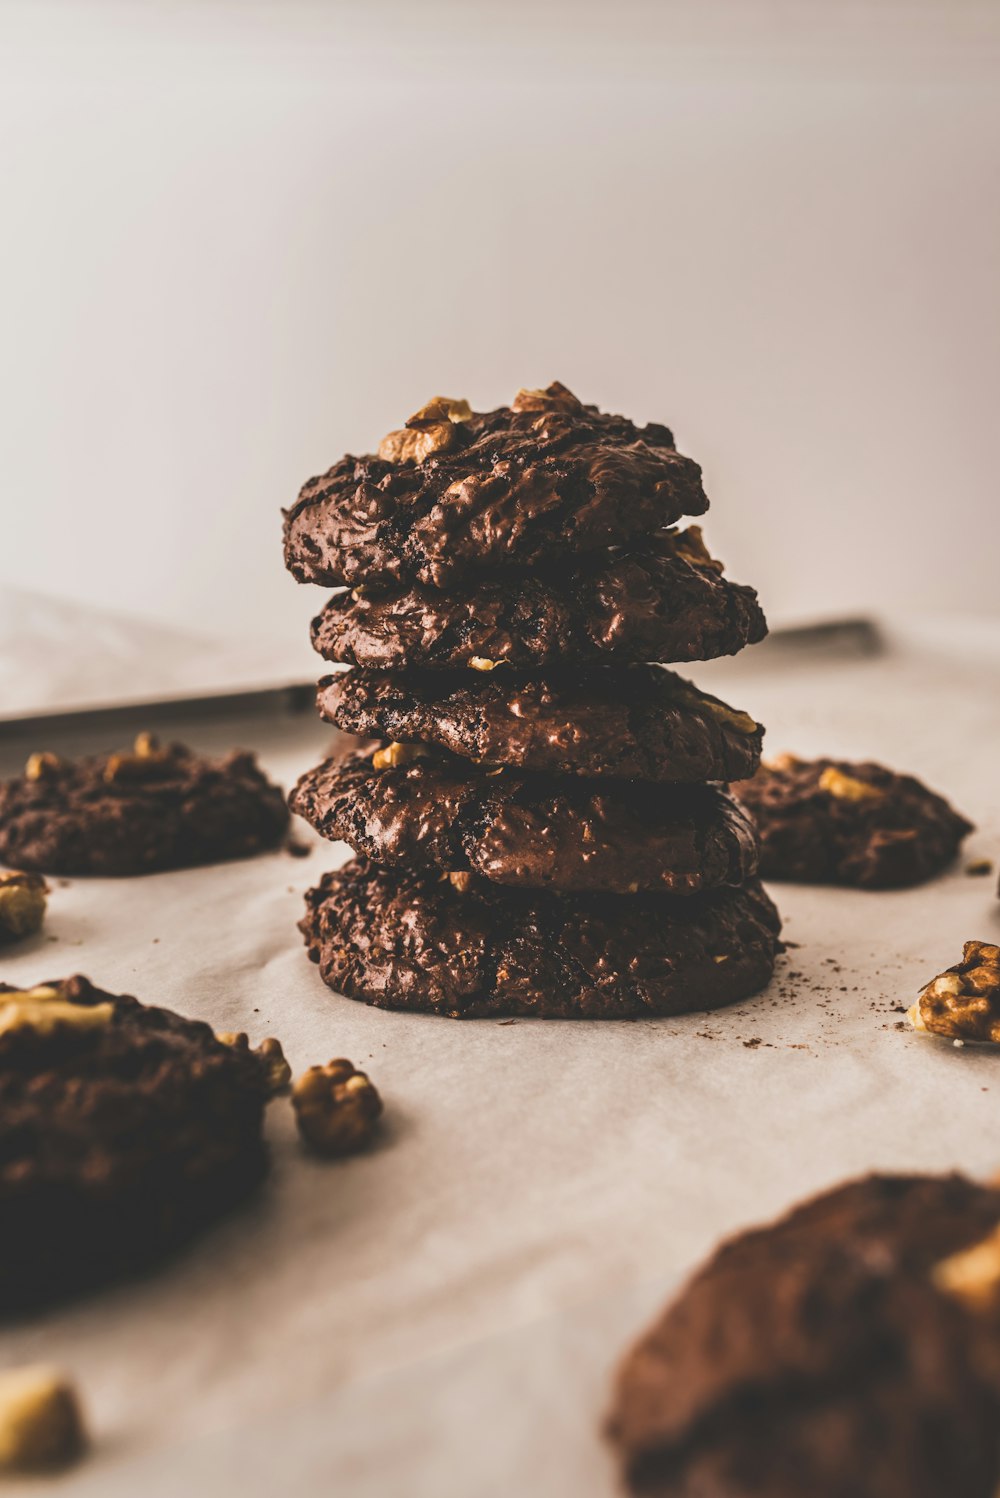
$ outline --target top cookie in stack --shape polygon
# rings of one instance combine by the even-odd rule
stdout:
[[[466,1016],[509,1013],[567,1017],[621,1017],[708,1008],[746,997],[768,982],[777,944],[778,916],[756,879],[757,835],[722,783],[751,774],[761,755],[761,726],[651,661],[685,662],[733,653],[767,633],[754,590],[727,581],[694,525],[679,531],[675,522],[708,509],[699,467],[676,451],[670,430],[601,413],[555,383],[545,390],[521,391],[509,408],[475,414],[466,402],[437,397],[382,442],[377,457],[346,458],[306,486],[285,519],[286,565],[302,581],[345,585],[313,623],[313,643],[323,657],[355,668],[322,681],[318,706],[326,719],[373,742],[303,775],[290,801],[325,837],[348,840],[361,856],[311,890],[301,928],[329,986],[375,1004]]]

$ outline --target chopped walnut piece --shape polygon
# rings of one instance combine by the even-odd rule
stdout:
[[[422,425],[435,424],[446,420],[455,423],[462,423],[471,419],[473,412],[467,400],[440,396],[435,396],[408,420],[406,426],[412,428]]]
[[[162,750],[159,738],[147,731],[143,731],[136,736],[133,748],[134,755],[138,758],[143,759],[153,758],[162,755]]]
[[[885,794],[881,789],[855,777],[847,775],[833,766],[828,766],[820,775],[818,785],[819,790],[838,798],[856,802],[879,798]]]
[[[267,1037],[251,1053],[261,1064],[265,1077],[268,1099],[287,1090],[291,1079],[291,1069],[284,1055],[280,1041],[274,1037]],[[250,1051],[249,1040],[246,1032],[216,1032],[216,1038],[220,1043],[235,1048]]]
[[[58,756],[50,752],[39,752],[31,755],[27,761],[25,768],[25,776],[28,780],[35,781],[43,779],[59,769],[62,762]]]
[[[692,565],[707,570],[723,573],[725,565],[711,555],[704,543],[702,527],[696,525],[691,525],[675,536],[674,545],[675,551]]]
[[[291,1082],[291,1068],[284,1054],[280,1041],[275,1037],[266,1037],[254,1052],[264,1066],[268,1089],[268,1096],[273,1097],[288,1090]]]
[[[0,874],[0,945],[17,940],[37,932],[41,927],[45,916],[48,887],[45,881],[39,874],[11,872]]]
[[[378,455],[383,461],[394,464],[409,462],[420,464],[435,453],[447,451],[455,444],[454,428],[450,422],[444,422],[417,429],[404,428],[392,432],[382,439],[378,449]]]
[[[735,709],[720,700],[707,697],[692,684],[682,679],[678,679],[674,688],[677,699],[709,714],[719,722],[727,724],[738,731],[747,734],[752,734],[760,731],[760,726],[752,716],[742,710]]]
[[[376,751],[372,757],[373,769],[382,770],[402,766],[428,756],[430,752],[424,744],[392,742],[383,748]]]
[[[557,381],[542,389],[520,389],[511,403],[511,409],[516,412],[546,412],[554,410],[573,411],[580,409],[581,403],[562,383]]]
[[[323,1066],[312,1066],[292,1086],[292,1100],[300,1135],[318,1153],[333,1156],[341,1156],[357,1152],[369,1144],[382,1109],[382,1102],[376,1089],[365,1073],[356,1070],[349,1060],[338,1058]]]
[[[156,773],[163,766],[169,763],[172,757],[170,749],[162,747],[155,736],[147,732],[141,732],[135,739],[132,752],[121,752],[110,755],[104,769],[104,778],[109,784],[121,780],[141,780]]]
[[[784,752],[772,757],[761,761],[761,771],[774,771],[778,772],[791,771],[803,766],[806,762],[799,757],[789,752]]]
[[[58,1371],[41,1365],[0,1370],[0,1471],[30,1471],[66,1465],[79,1457],[87,1443],[83,1420],[77,1396],[71,1383]]]
[[[1000,946],[974,941],[965,942],[962,962],[950,968],[927,984],[907,1014],[914,1028],[958,1040],[1000,1043]]]
[[[90,1005],[74,1003],[63,998],[64,989],[60,986],[41,985],[29,990],[0,992],[0,1035],[17,1030],[34,1030],[37,1034],[48,1035],[58,1028],[84,1030],[97,1029],[111,1022],[115,1007],[109,1002]]]
[[[1000,1225],[989,1236],[970,1247],[952,1255],[938,1263],[933,1270],[932,1279],[937,1288],[961,1301],[973,1310],[987,1309],[995,1303],[1000,1295]]]
[[[384,461],[391,463],[412,462],[419,465],[433,454],[450,450],[457,442],[456,427],[469,420],[473,414],[467,401],[438,396],[427,403],[408,420],[405,427],[389,433],[379,445],[378,456]]]
[[[481,672],[490,672],[503,663],[496,660],[481,656],[475,655],[470,657],[468,664],[471,669]]]
[[[469,871],[450,871],[447,876],[448,880],[459,893],[464,893],[473,885],[474,879],[474,875]]]

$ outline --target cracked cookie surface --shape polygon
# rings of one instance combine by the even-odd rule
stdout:
[[[698,465],[676,451],[670,429],[655,423],[641,426],[583,403],[557,382],[543,391],[521,391],[510,406],[483,413],[471,412],[465,403],[438,398],[409,420],[408,428],[385,439],[380,455],[348,456],[306,484],[284,520],[285,564],[299,581],[329,585],[367,583],[385,588],[416,583],[443,589],[472,574],[561,562],[569,555],[618,545],[708,509]]]
[[[490,771],[440,751],[430,751],[396,764],[378,764],[387,751],[368,749],[321,765],[303,775],[290,796],[290,806],[327,839],[347,841],[357,853],[380,863],[476,873],[499,884],[570,891],[602,890],[633,894],[643,890],[687,894],[721,885],[737,885],[754,874],[758,860],[754,827],[737,803],[720,788],[604,780],[560,779],[501,769]]]
[[[719,567],[690,532],[656,536],[642,550],[615,555],[576,569],[564,568],[559,576],[516,575],[445,594],[427,588],[384,594],[346,592],[333,598],[312,624],[313,648],[329,661],[390,670],[411,667],[494,669],[501,664],[531,667],[610,661],[689,662],[733,654],[766,635],[766,623],[753,590],[724,578]]]
[[[322,680],[318,698],[320,715],[347,731],[363,737],[432,744],[489,766],[505,765],[549,773],[657,781],[732,781],[752,773],[759,762],[763,730],[753,719],[660,667],[639,665],[530,673],[506,668],[491,672],[387,672],[353,669]]]

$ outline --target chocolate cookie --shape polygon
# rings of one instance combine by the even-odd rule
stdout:
[[[318,701],[321,715],[343,729],[366,737],[428,742],[490,766],[504,765],[549,773],[661,781],[730,781],[750,774],[759,762],[763,730],[752,718],[703,693],[678,676],[654,665],[526,673],[504,667],[494,672],[387,672],[352,670],[321,680]]]
[[[654,1498],[982,1498],[993,1498],[1000,1480],[1000,1388],[995,1379],[1000,1342],[995,1312],[972,1313],[947,1286],[953,1257],[990,1236],[1000,1221],[1000,1192],[954,1177],[869,1177],[808,1202],[771,1227],[743,1234],[721,1247],[629,1355],[618,1375],[611,1425],[630,1491]]]
[[[499,884],[571,891],[606,890],[624,894],[647,890],[682,894],[743,882],[757,870],[756,836],[752,824],[734,800],[717,787],[555,778],[502,769],[485,771],[464,760],[422,746],[394,744],[325,763],[303,775],[290,796],[290,806],[327,839],[347,841],[356,852],[380,863],[446,871],[472,871]]]
[[[898,774],[872,762],[853,763],[825,758],[807,762],[785,754],[761,767],[753,778],[732,787],[755,817],[761,836],[761,868],[764,878],[876,888],[899,887],[918,883],[938,873],[953,859],[963,838],[972,830],[973,825],[914,777]]]
[[[72,762],[45,753],[31,756],[23,776],[0,784],[0,859],[25,870],[67,874],[131,875],[246,857],[276,846],[287,831],[288,813],[280,789],[269,782],[249,753],[235,752],[219,762],[206,760],[177,744],[161,748],[149,734],[141,734],[132,751]]]
[[[261,1124],[269,1083],[264,1061],[243,1044],[223,1044],[204,1023],[96,989],[86,978],[75,977],[22,991],[0,986],[0,1312],[17,1312],[134,1271],[166,1253],[235,1204],[261,1179],[267,1165]]]
[[[700,895],[572,896],[503,888],[468,874],[424,877],[355,860],[331,874],[306,895],[306,915],[299,927],[326,984],[342,994],[381,1007],[433,1012],[452,1018],[516,1015],[539,1018],[622,1019],[707,1010],[747,998],[766,985],[772,975],[780,918],[758,882]]]
[[[467,575],[511,567],[522,569],[623,543],[708,509],[698,465],[676,452],[671,431],[658,423],[642,426],[584,405],[558,382],[545,390],[521,391],[510,406],[483,413],[472,412],[466,402],[437,397],[381,443],[378,456],[345,457],[324,475],[309,481],[284,519],[285,563],[298,580],[326,585],[365,583],[392,586],[418,583],[444,589]]]
[[[425,588],[386,594],[347,592],[334,597],[312,624],[313,647],[328,660],[368,667],[470,667],[489,670],[500,664],[539,667],[556,664],[607,660],[688,662],[732,654],[766,635],[766,622],[752,589],[729,582],[704,548],[697,526],[679,534],[663,532],[642,552],[614,553],[558,576],[517,575],[448,594]]]

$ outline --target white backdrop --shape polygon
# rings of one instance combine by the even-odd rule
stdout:
[[[345,449],[364,450],[434,392],[489,405],[557,376],[588,400],[673,425],[683,448],[703,463],[713,505],[707,539],[780,620],[853,607],[998,610],[994,432],[1000,392],[1000,6],[956,3],[635,4],[260,3],[0,3],[0,211],[4,215],[0,358],[1,581],[246,641],[295,640],[320,595],[294,587],[281,570],[278,507]]]

